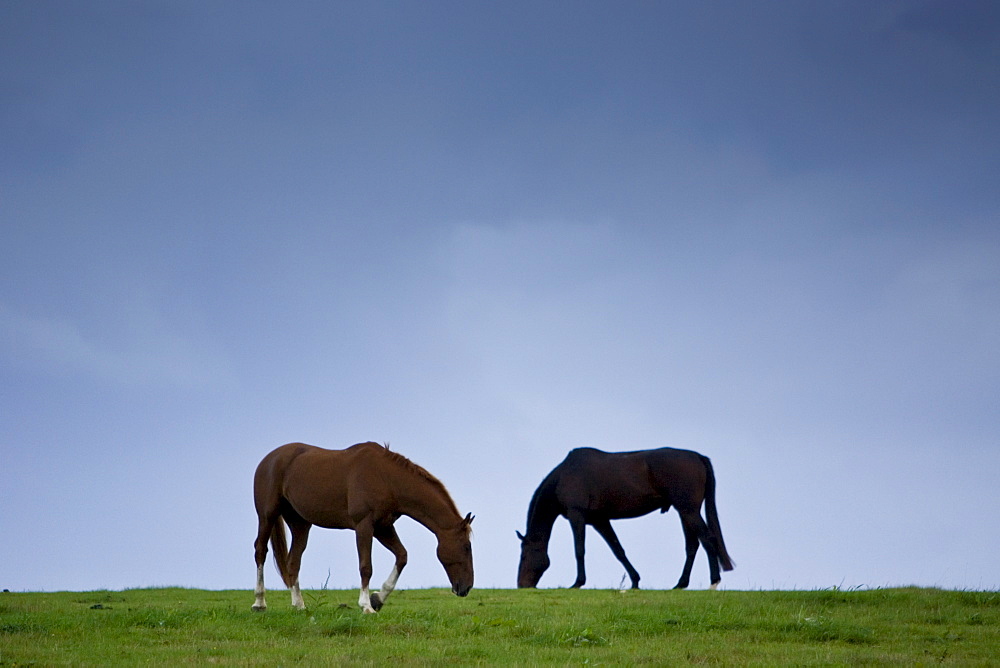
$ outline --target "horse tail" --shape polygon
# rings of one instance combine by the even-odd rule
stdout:
[[[291,580],[288,569],[288,550],[284,519],[279,515],[276,519],[271,534],[271,543],[274,561],[278,571],[283,581],[287,587],[291,588],[295,584]]]
[[[716,481],[712,465],[708,457],[702,456],[702,460],[706,468],[707,478],[705,492],[705,504],[707,521],[723,570],[728,571],[732,570],[735,566],[726,549],[718,516],[715,497],[716,487]]]

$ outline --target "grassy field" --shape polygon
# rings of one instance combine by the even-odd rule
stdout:
[[[438,589],[397,591],[379,615],[362,615],[356,605],[357,591],[306,591],[307,611],[292,610],[285,591],[270,592],[268,612],[251,612],[252,592],[175,589],[142,589],[117,592],[0,593],[0,665],[112,665],[189,663],[253,665],[422,664],[711,664],[894,664],[1000,665],[1000,593],[948,591],[912,588],[857,591],[826,590],[786,592],[746,591],[475,590],[464,600]]]

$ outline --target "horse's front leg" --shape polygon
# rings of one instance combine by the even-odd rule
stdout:
[[[571,513],[568,517],[571,527],[574,539],[575,553],[577,565],[577,576],[572,588],[580,588],[586,583],[585,565],[585,542],[586,524],[581,514],[577,513]]]
[[[392,525],[379,527],[375,532],[375,538],[395,556],[395,562],[392,570],[379,591],[370,595],[370,601],[372,606],[376,611],[380,609],[394,589],[400,574],[407,563],[407,553]]]
[[[359,559],[359,568],[361,579],[361,587],[359,599],[359,605],[365,613],[373,613],[378,612],[372,604],[369,586],[372,573],[372,564],[371,560],[372,542],[374,530],[372,520],[367,518],[355,527],[357,548]]]
[[[598,532],[605,540],[611,549],[614,555],[626,569],[631,581],[631,585],[633,589],[638,589],[640,577],[637,571],[628,560],[617,536],[613,529],[609,520],[595,520],[592,524]]]

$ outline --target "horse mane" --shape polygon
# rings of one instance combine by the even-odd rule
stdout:
[[[397,465],[421,478],[430,484],[438,490],[446,500],[450,508],[461,518],[461,515],[449,492],[443,483],[436,477],[428,471],[403,455],[389,449],[389,444],[387,443],[380,446],[386,457]]]

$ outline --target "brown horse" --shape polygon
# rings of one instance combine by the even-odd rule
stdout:
[[[629,452],[609,453],[591,448],[573,449],[543,481],[534,493],[528,509],[526,536],[516,533],[521,541],[521,554],[517,579],[518,587],[534,588],[549,565],[548,546],[554,522],[561,515],[569,519],[574,538],[578,574],[573,588],[582,587],[586,580],[584,564],[584,542],[586,525],[592,525],[608,544],[615,556],[627,570],[633,588],[638,588],[639,574],[628,560],[609,520],[638,517],[659,509],[663,514],[673,505],[680,515],[686,542],[686,560],[681,577],[675,588],[686,589],[699,543],[705,548],[709,563],[712,590],[720,583],[719,566],[728,571],[734,567],[724,544],[715,503],[715,478],[710,459],[695,452],[670,448]],[[707,522],[699,514],[704,502]]]
[[[472,515],[461,516],[444,485],[424,469],[384,446],[369,441],[341,450],[328,450],[300,443],[287,444],[272,451],[258,465],[254,479],[254,496],[259,525],[255,546],[257,580],[253,610],[266,610],[263,570],[269,538],[283,582],[291,589],[293,607],[305,608],[299,586],[298,573],[311,526],[355,530],[361,579],[360,605],[364,612],[373,613],[380,609],[393,589],[407,561],[407,554],[392,524],[405,514],[431,530],[438,539],[437,556],[444,567],[455,594],[465,597],[473,586],[473,560],[470,540]],[[368,592],[372,571],[371,554],[373,537],[394,554],[396,560],[392,571],[379,592]],[[287,546],[284,525],[290,528],[292,536],[291,550]]]

